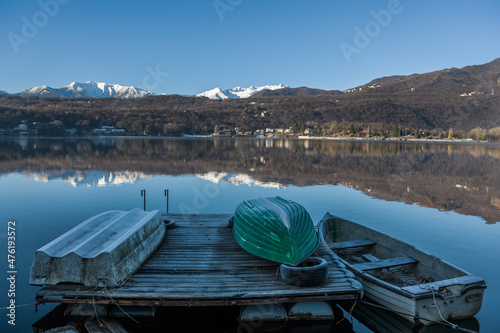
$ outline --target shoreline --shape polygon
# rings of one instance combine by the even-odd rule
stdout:
[[[425,142],[440,143],[471,143],[482,144],[486,143],[495,144],[500,144],[500,142],[495,142],[481,141],[470,139],[436,139],[420,138],[422,139],[402,137],[397,138],[393,137],[387,138],[373,138],[341,137],[334,137],[302,136],[298,136],[298,139],[328,140],[337,141],[364,141],[368,142],[372,141],[381,142],[410,142],[421,143]]]
[[[419,143],[437,143],[460,144],[483,144],[500,145],[500,142],[495,142],[481,141],[470,139],[433,139],[423,138],[419,139],[402,137],[398,138],[393,137],[387,138],[346,137],[314,136],[309,136],[287,137],[282,138],[276,137],[258,137],[236,136],[150,136],[141,136],[137,135],[123,136],[75,136],[71,137],[57,136],[0,136],[0,139],[56,139],[79,140],[92,140],[115,139],[167,139],[176,140],[219,139],[231,139],[264,140],[314,140],[337,141],[375,142],[384,142]]]

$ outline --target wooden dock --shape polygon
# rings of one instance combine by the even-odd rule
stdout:
[[[297,287],[291,286],[282,281],[278,271],[279,264],[253,256],[239,247],[234,240],[228,221],[231,215],[182,215],[168,214],[168,218],[176,221],[176,227],[168,230],[162,243],[153,255],[122,286],[114,288],[92,288],[68,284],[43,287],[36,295],[36,303],[85,303],[148,306],[220,306],[294,302],[316,300],[326,300],[335,301],[360,299],[363,293],[361,284],[346,270],[333,261],[324,249],[320,246],[314,255],[325,258],[329,265],[329,278],[326,284],[315,287]]]

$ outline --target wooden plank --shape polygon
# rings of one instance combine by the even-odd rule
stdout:
[[[119,322],[114,318],[106,317],[104,317],[99,319],[112,333],[127,333],[127,332]]]
[[[276,297],[256,299],[240,299],[236,300],[228,299],[199,300],[194,298],[187,300],[165,299],[146,299],[142,298],[126,299],[116,299],[118,300],[104,299],[72,298],[61,298],[57,299],[51,298],[41,298],[37,297],[36,301],[39,303],[53,303],[76,304],[104,304],[109,305],[118,304],[122,306],[130,305],[131,306],[238,306],[260,304],[292,303],[304,301],[314,301],[318,300],[329,301],[338,301],[359,299],[359,293],[354,292],[352,293],[347,293],[328,295],[289,297]]]
[[[188,301],[194,299],[230,299],[235,300],[252,298],[257,299],[277,297],[298,297],[320,295],[328,295],[353,294],[353,290],[351,285],[345,285],[341,287],[337,286],[336,288],[323,290],[319,288],[305,288],[301,291],[297,291],[280,289],[271,289],[259,291],[254,288],[250,290],[235,290],[231,292],[223,293],[215,288],[207,292],[201,293],[197,290],[189,292],[168,288],[155,289],[133,290],[121,290],[102,292],[98,294],[92,292],[84,293],[82,292],[75,294],[73,290],[71,293],[64,290],[54,291],[46,290],[50,295],[40,292],[38,297],[51,298],[59,297],[70,298],[90,298],[90,303],[93,299],[104,299],[111,298],[115,300],[136,298],[141,299],[167,299],[184,300]]]
[[[311,300],[353,300],[361,298],[361,290],[358,283],[353,282],[321,246],[313,255],[325,258],[329,266],[329,279],[325,284],[317,287],[301,288],[288,285],[281,280],[278,269],[280,264],[253,256],[239,247],[233,238],[232,229],[227,227],[227,221],[231,215],[169,215],[169,218],[176,221],[177,228],[167,230],[165,238],[159,248],[123,286],[115,288],[99,289],[70,285],[46,286],[37,293],[37,301],[57,303],[84,303],[111,304],[115,301],[121,305],[193,306],[228,305],[242,305]]]
[[[280,281],[271,281],[266,284],[255,284],[239,285],[209,284],[196,283],[196,281],[189,281],[183,284],[179,283],[161,285],[157,284],[148,285],[142,284],[112,289],[101,289],[97,292],[94,290],[84,290],[69,287],[63,288],[62,286],[46,287],[39,291],[38,295],[43,296],[61,296],[74,297],[91,296],[102,297],[109,294],[113,297],[127,297],[127,295],[138,295],[147,293],[149,297],[167,297],[188,298],[196,295],[200,298],[213,297],[229,297],[238,298],[248,294],[261,295],[272,293],[276,295],[285,294],[289,295],[333,293],[352,289],[352,283],[348,280],[335,281],[336,279],[330,279],[332,280],[318,288],[313,287],[307,288],[301,288],[290,286]]]
[[[381,260],[376,257],[370,254],[363,254],[362,257],[364,259],[367,261],[372,262],[376,262]]]
[[[399,257],[397,258],[393,258],[371,262],[356,264],[352,266],[363,271],[375,269],[386,268],[403,265],[409,264],[418,263],[418,261],[410,257]]]
[[[183,281],[187,282],[199,279],[204,279],[207,283],[213,280],[219,283],[228,283],[230,282],[239,283],[243,282],[252,283],[259,281],[264,281],[273,282],[280,277],[279,276],[267,274],[261,274],[249,272],[245,274],[241,274],[237,273],[233,274],[227,274],[227,272],[222,271],[203,275],[191,274],[185,272],[174,275],[168,272],[164,274],[160,273],[154,274],[137,274],[126,284],[129,285],[136,283],[145,283],[149,281],[160,283],[167,279],[167,281]],[[329,272],[329,278],[340,278],[345,276],[345,272],[334,270]]]
[[[332,250],[337,250],[351,248],[365,246],[367,246],[377,244],[373,241],[368,239],[356,239],[358,240],[353,240],[341,242],[336,242],[331,245]]]

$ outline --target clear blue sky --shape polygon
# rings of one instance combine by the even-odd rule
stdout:
[[[337,0],[220,0],[154,1],[40,0],[18,0],[0,2],[0,89],[13,93],[31,87],[45,84],[57,88],[75,81],[84,82],[89,80],[151,88],[157,93],[194,94],[217,87],[228,88],[243,86],[285,83],[292,87],[305,86],[316,88],[342,90],[362,84],[381,76],[418,73],[447,68],[486,63],[500,56],[500,0],[465,1],[401,0]],[[378,23],[372,13],[390,13],[390,17],[380,14]],[[158,68],[160,73],[156,80],[150,73]],[[357,36],[360,29],[369,39]]]

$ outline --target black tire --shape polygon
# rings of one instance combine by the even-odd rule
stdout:
[[[173,220],[167,219],[162,221],[165,223],[165,226],[167,230],[169,229],[173,229],[176,225],[176,222]]]
[[[325,259],[316,257],[310,257],[297,266],[290,266],[281,264],[280,268],[282,280],[286,282],[287,284],[301,287],[314,286],[322,284],[326,282],[328,278],[328,266]]]

